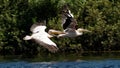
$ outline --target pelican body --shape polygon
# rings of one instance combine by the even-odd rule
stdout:
[[[49,30],[49,34],[53,35],[56,34],[57,34],[57,36],[58,38],[63,37],[75,37],[79,36],[83,34],[83,32],[91,32],[89,30],[80,28],[77,28],[78,25],[76,20],[75,20],[73,15],[69,9],[67,5],[66,5],[62,7],[64,8],[63,9],[61,14],[62,18],[61,16],[62,22],[62,27],[64,30],[63,31],[53,30]]]
[[[31,36],[27,35],[22,39],[27,40],[33,40],[40,45],[41,45],[46,48],[51,52],[55,53],[58,49],[57,45],[52,41],[48,38],[51,38],[53,36],[49,35],[46,31],[45,33],[46,26],[42,25],[39,25],[39,23],[36,24],[33,24],[30,30],[31,30],[32,34]]]

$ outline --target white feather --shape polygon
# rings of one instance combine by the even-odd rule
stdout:
[[[60,34],[57,36],[58,38],[65,37],[75,37],[79,36],[83,34],[83,32],[80,32],[77,30],[69,28],[69,29],[65,31],[65,34]]]
[[[33,34],[30,36],[27,35],[22,39],[27,40],[32,40],[32,39],[36,41],[34,42],[36,42],[40,45],[41,45],[46,48],[50,51],[52,52],[56,52],[58,49],[57,45],[52,41],[48,38],[52,35],[49,35],[46,31],[45,33],[46,26],[33,24],[31,28],[30,29]]]

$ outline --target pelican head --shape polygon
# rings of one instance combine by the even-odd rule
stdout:
[[[24,40],[28,40],[32,39],[32,37],[28,35],[27,35],[22,39]]]
[[[80,28],[78,28],[77,31],[80,32],[92,32],[86,29]]]
[[[69,28],[70,29],[66,29],[64,34],[60,34],[57,36],[58,38],[67,37],[72,37],[70,38],[76,37],[84,34],[82,33],[85,32],[92,32],[86,29],[78,28],[77,30]]]

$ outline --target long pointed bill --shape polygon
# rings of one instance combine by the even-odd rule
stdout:
[[[51,35],[55,35],[62,34],[66,34],[64,32],[51,29],[47,32]]]
[[[86,29],[78,28],[77,30],[81,32],[92,32]]]

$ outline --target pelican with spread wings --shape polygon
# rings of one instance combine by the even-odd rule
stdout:
[[[32,33],[32,35],[31,36],[27,35],[22,39],[27,40],[33,40],[40,45],[46,48],[51,52],[55,53],[58,49],[57,45],[52,41],[49,39],[53,36],[49,35],[46,31],[45,33],[46,26],[40,23],[36,23],[32,25],[30,29],[30,30]]]
[[[62,13],[61,11],[62,18],[61,16],[62,20],[62,27],[64,30],[64,31],[50,30],[49,29],[49,34],[54,35],[52,34],[57,34],[58,36],[57,35],[58,39],[60,37],[75,37],[79,36],[83,34],[83,32],[91,32],[89,30],[81,28],[77,28],[77,24],[78,25],[76,20],[75,20],[73,15],[69,9],[67,5],[66,4],[63,8]]]

